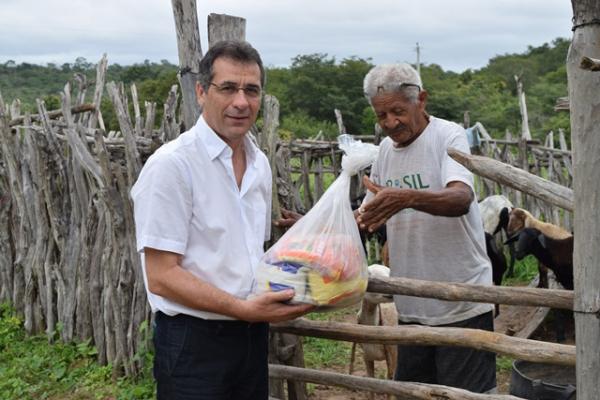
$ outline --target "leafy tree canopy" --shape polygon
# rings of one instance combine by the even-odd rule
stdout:
[[[468,69],[460,73],[445,70],[437,64],[420,65],[425,89],[429,92],[427,110],[433,115],[462,123],[465,111],[469,111],[470,121],[481,121],[492,135],[502,137],[507,129],[515,134],[520,132],[521,121],[515,76],[520,76],[526,95],[530,125],[533,136],[541,139],[549,131],[561,128],[569,132],[569,113],[556,113],[553,108],[557,98],[568,95],[565,61],[570,40],[559,38],[537,47],[529,46],[524,53],[499,55],[489,60],[486,66],[478,70]],[[313,137],[320,132],[331,139],[337,135],[334,108],[341,110],[347,131],[356,134],[372,133],[376,121],[363,93],[362,86],[363,78],[373,65],[370,58],[348,57],[340,61],[323,53],[294,56],[288,68],[268,68],[266,92],[276,96],[280,103],[281,126],[288,134],[298,137]],[[6,102],[18,97],[22,102],[24,110],[35,112],[35,98],[44,98],[50,110],[59,104],[59,93],[75,73],[84,74],[91,82],[95,77],[95,65],[81,56],[72,63],[39,65],[27,63],[16,64],[12,59],[0,64],[0,92]],[[107,81],[124,82],[126,90],[131,84],[136,83],[141,105],[146,101],[157,102],[157,123],[160,122],[164,102],[172,85],[177,84],[177,67],[164,60],[157,63],[146,60],[142,63],[127,66],[113,64],[108,67]],[[106,95],[101,108],[108,129],[119,129],[110,102]]]

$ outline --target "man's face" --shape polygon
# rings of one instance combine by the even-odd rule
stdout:
[[[412,102],[406,98],[404,94],[400,92],[387,92],[381,93],[371,99],[372,106],[376,115],[379,124],[385,133],[393,140],[397,147],[404,147],[412,143],[427,126],[428,120],[425,112],[425,108],[427,93],[421,90],[417,102]]]
[[[259,66],[255,63],[243,63],[227,58],[217,58],[213,64],[214,77],[208,90],[204,90],[199,83],[195,86],[198,102],[203,108],[203,116],[208,125],[227,143],[231,144],[242,139],[256,120],[261,100],[261,96],[247,96],[242,89],[232,93],[228,93],[218,88],[235,86],[239,88],[253,87],[261,90],[261,79]]]

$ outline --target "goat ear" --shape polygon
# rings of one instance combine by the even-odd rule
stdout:
[[[540,233],[537,238],[542,247],[542,248],[547,249],[547,244],[546,237],[542,234]]]
[[[507,207],[503,207],[505,208],[502,208],[499,214],[499,221],[498,225],[493,233],[494,235],[502,229],[506,229],[508,225],[509,219],[509,210]]]
[[[519,240],[520,236],[520,233],[516,233],[505,241],[504,244],[507,245],[511,243],[513,243]]]

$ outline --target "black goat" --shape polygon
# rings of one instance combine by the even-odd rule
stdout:
[[[544,265],[553,271],[558,282],[567,290],[573,290],[573,259],[574,237],[572,236],[560,239],[552,238],[544,234],[540,230],[533,228],[525,228],[511,238],[506,242],[517,242],[516,249],[516,258],[520,260],[530,254],[534,255],[540,263]],[[557,341],[562,343],[565,339],[564,326],[568,317],[566,310],[559,310],[554,321]]]
[[[520,260],[530,254],[534,255],[538,260],[541,263],[552,270],[563,287],[568,290],[573,290],[573,256],[574,236],[561,239],[552,238],[544,234],[539,230],[535,228],[525,228],[509,239],[506,243],[517,242],[516,249],[516,258]]]

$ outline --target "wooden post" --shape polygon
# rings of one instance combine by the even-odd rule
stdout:
[[[574,224],[576,240],[574,250],[575,318],[577,350],[577,400],[584,400],[600,399],[600,352],[598,348],[600,341],[600,297],[597,292],[600,285],[600,227],[598,223],[600,219],[600,199],[596,177],[600,162],[597,155],[600,151],[600,115],[597,111],[597,101],[600,90],[600,73],[582,69],[580,64],[583,57],[600,58],[600,3],[596,0],[572,0],[574,32],[567,58],[567,68],[571,118],[575,207]]]
[[[336,118],[337,126],[338,124],[338,132],[340,135],[345,134],[347,133],[344,125],[341,111],[338,109],[334,109],[334,113]]]
[[[528,124],[528,116],[525,95],[523,88],[522,82],[519,76],[515,75],[514,78],[516,82],[519,101],[520,110],[522,118],[522,132],[521,137],[526,140],[530,140],[532,139]]]
[[[195,91],[195,85],[198,77],[199,65],[202,55],[197,15],[196,0],[172,0],[172,5],[175,23],[177,37],[179,60],[180,65],[179,80],[182,92],[183,110],[184,128],[189,129],[194,125],[201,112],[201,108],[197,101]]]
[[[211,13],[208,17],[208,38],[209,48],[216,42],[224,40],[245,40],[246,21],[244,18],[232,16],[224,14],[217,14]]]

